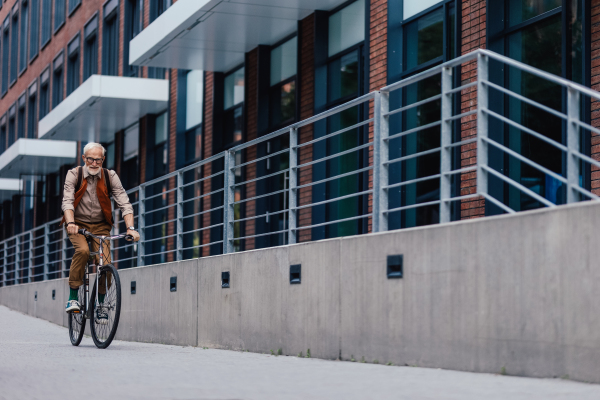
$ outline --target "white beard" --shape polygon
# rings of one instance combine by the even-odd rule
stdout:
[[[102,168],[97,168],[95,171],[88,167],[87,166],[87,171],[89,175],[95,176],[99,174],[101,169]]]

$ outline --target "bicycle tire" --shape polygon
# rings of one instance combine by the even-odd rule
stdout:
[[[112,281],[107,290],[105,298],[104,305],[108,307],[108,323],[104,325],[96,323],[96,309],[98,305],[96,303],[96,286],[98,281],[95,281],[90,299],[91,307],[90,329],[92,338],[96,346],[101,349],[107,348],[113,340],[117,330],[120,317],[121,301],[121,288],[120,279],[116,268],[111,264],[106,264],[101,268],[99,280],[106,279],[106,275],[109,271],[112,275]]]
[[[78,313],[68,312],[68,321],[69,335],[71,342],[73,346],[78,346],[81,342],[84,335],[85,328],[86,324],[86,319],[84,316],[84,310],[82,310]],[[84,298],[85,294],[84,289],[84,284],[79,289],[78,295],[79,301],[81,305],[85,304]]]

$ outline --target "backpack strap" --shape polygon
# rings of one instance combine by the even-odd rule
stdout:
[[[80,166],[78,166],[77,174],[78,174],[77,178],[77,182],[75,188],[75,192],[73,193],[77,193],[81,187],[82,183],[83,176],[82,171],[82,167]]]
[[[109,171],[107,168],[103,168],[105,183],[108,192],[109,198],[112,197],[112,189]]]

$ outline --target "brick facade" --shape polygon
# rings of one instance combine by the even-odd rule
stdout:
[[[373,91],[378,90],[387,85],[387,41],[388,11],[387,0],[371,0],[370,5],[369,61],[369,91]],[[374,114],[374,101],[369,101],[369,118],[373,118]],[[369,123],[369,141],[373,141],[373,123]],[[369,189],[373,189],[373,176],[372,171],[369,171]],[[371,146],[369,149],[369,164],[373,165],[373,150]],[[372,195],[369,195],[369,207],[368,212],[372,213]],[[369,218],[368,232],[372,231],[372,218]]]
[[[591,85],[594,90],[600,91],[600,0],[591,0],[591,37],[592,41],[591,46]],[[600,168],[592,165],[591,182],[592,193],[600,196]],[[600,129],[600,101],[592,101],[591,110],[591,125]],[[600,135],[592,133],[591,142],[591,157],[600,162]]]
[[[486,17],[485,0],[462,0],[461,41],[461,54],[465,54],[480,48],[486,48]],[[485,215],[485,204],[482,198],[468,199],[461,202],[461,212],[460,219],[478,218]],[[473,87],[461,92],[461,113],[475,110],[477,106],[477,89]],[[476,137],[477,130],[476,125],[476,114],[461,119],[461,139],[466,140]],[[467,195],[476,193],[476,171],[461,174],[461,188],[460,195]],[[466,167],[476,165],[476,142],[461,147],[461,167]],[[477,64],[475,60],[461,65],[461,85],[476,81],[477,77]]]

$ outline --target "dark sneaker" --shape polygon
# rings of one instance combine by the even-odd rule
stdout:
[[[68,300],[66,304],[66,312],[80,311],[80,305],[77,300]]]
[[[99,305],[96,310],[96,315],[95,320],[96,324],[104,325],[108,324],[108,308],[102,305]]]

